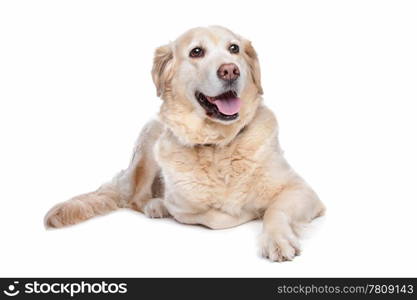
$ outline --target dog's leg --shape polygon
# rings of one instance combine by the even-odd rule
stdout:
[[[112,181],[102,186],[96,191],[77,196],[65,202],[56,205],[46,215],[44,221],[46,227],[61,227],[78,223],[98,215],[102,215],[121,207],[129,207],[141,211],[146,202],[153,197],[152,192],[152,185],[159,173],[159,168],[153,157],[153,147],[163,129],[162,124],[157,121],[150,121],[142,131],[137,142],[132,160],[128,168],[122,171],[114,177]]]
[[[260,239],[261,254],[273,261],[284,261],[291,260],[300,253],[300,248],[299,243],[295,229],[299,229],[301,225],[309,222],[313,219],[324,214],[325,208],[313,190],[305,183],[301,179],[297,179],[297,182],[287,185],[279,194],[265,211],[263,225],[263,232]]]
[[[143,211],[145,215],[151,218],[162,218],[170,216],[170,215],[163,202],[163,198],[153,198],[146,202],[146,203],[143,208]]]

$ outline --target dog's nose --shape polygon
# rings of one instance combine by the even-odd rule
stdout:
[[[229,64],[224,64],[220,66],[217,72],[218,77],[223,80],[228,81],[233,81],[237,79],[240,75],[240,71],[236,64],[232,63],[227,63]]]

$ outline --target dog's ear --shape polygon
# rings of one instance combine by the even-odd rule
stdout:
[[[261,96],[263,93],[263,89],[261,83],[261,75],[259,62],[257,54],[250,41],[246,41],[244,44],[244,52],[245,58],[248,64],[250,69],[250,73],[253,81],[258,90],[258,92]]]
[[[170,83],[172,79],[173,71],[173,51],[171,45],[168,44],[160,47],[155,50],[154,57],[152,72],[152,78],[156,87],[157,91],[157,96],[160,96],[167,92],[170,88]]]

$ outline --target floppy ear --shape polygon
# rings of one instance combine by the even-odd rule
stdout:
[[[246,41],[244,48],[245,57],[248,64],[250,68],[250,71],[252,79],[258,90],[258,92],[261,96],[263,93],[263,89],[261,83],[261,78],[260,67],[258,58],[257,54],[250,41]]]
[[[173,53],[171,45],[165,45],[156,49],[154,54],[154,58],[152,72],[152,78],[156,87],[157,91],[157,96],[160,96],[167,92],[170,88],[170,82],[172,78],[173,72]]]

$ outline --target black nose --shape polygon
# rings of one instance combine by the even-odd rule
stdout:
[[[237,79],[240,75],[240,71],[236,64],[232,63],[227,63],[229,64],[225,64],[221,65],[217,71],[217,76],[221,79],[227,81],[233,81]]]

